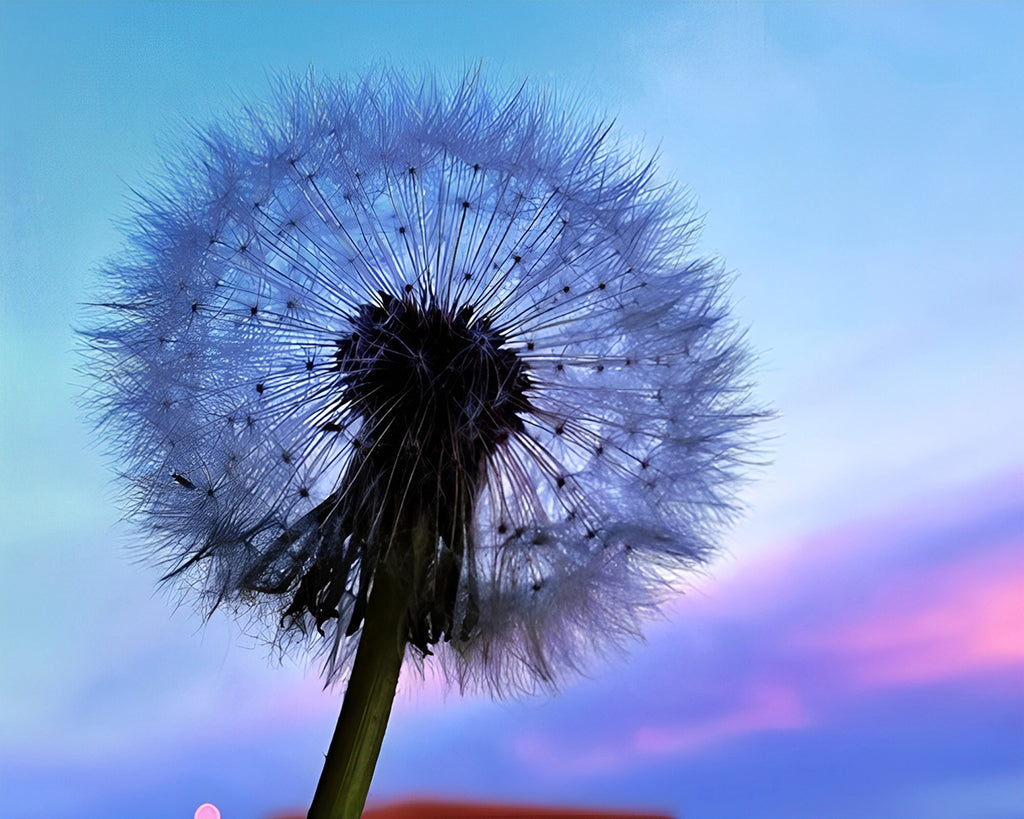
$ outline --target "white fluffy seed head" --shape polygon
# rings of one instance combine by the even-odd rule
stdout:
[[[733,514],[732,494],[749,451],[754,412],[743,377],[747,357],[725,303],[720,266],[691,254],[696,228],[683,199],[654,180],[654,166],[613,140],[604,124],[573,121],[530,91],[498,92],[473,77],[448,87],[380,72],[354,84],[310,79],[282,84],[272,101],[202,135],[138,207],[126,253],[107,267],[103,300],[88,335],[99,423],[128,480],[134,518],[148,530],[152,556],[208,610],[223,603],[263,616],[281,645],[310,644],[323,653],[329,680],[344,678],[362,628],[362,610],[376,570],[405,572],[408,578],[411,657],[433,654],[453,683],[505,693],[555,685],[593,656],[620,648],[683,576],[709,558],[719,529]],[[429,547],[407,555],[400,544],[413,519],[430,530]]]

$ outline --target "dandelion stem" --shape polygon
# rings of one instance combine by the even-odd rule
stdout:
[[[362,812],[391,711],[405,649],[407,629],[407,606],[406,583],[400,575],[382,567],[376,572],[368,604],[364,626],[337,725],[327,753],[324,767],[308,815],[308,819],[358,819]]]

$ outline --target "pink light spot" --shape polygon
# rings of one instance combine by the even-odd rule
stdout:
[[[194,819],[221,819],[221,813],[217,807],[210,803],[204,803],[197,808],[194,815]]]

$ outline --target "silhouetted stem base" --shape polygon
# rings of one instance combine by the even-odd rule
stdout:
[[[327,753],[324,768],[308,813],[308,819],[360,819],[390,714],[405,651],[407,627],[407,600],[402,581],[387,571],[377,571],[369,598],[363,630],[335,732]]]

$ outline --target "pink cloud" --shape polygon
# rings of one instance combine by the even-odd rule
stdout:
[[[767,731],[797,730],[809,725],[809,717],[796,691],[782,683],[771,681],[758,681],[748,690],[743,698],[730,709],[706,717],[655,724],[641,724],[624,736],[601,739],[585,748],[568,747],[564,741],[540,732],[534,732],[520,736],[513,746],[514,753],[536,769],[559,775],[592,775],[639,765],[656,758],[679,758],[699,753],[735,738]]]
[[[808,638],[809,646],[837,657],[845,670],[845,679],[860,689],[918,685],[1024,667],[1024,537],[1014,537],[979,554],[935,567],[923,568],[880,586],[865,614],[819,631]]]
[[[772,643],[794,649],[802,668],[810,664],[822,671],[837,670],[830,678],[840,681],[833,694],[843,696],[843,690],[911,686],[1024,668],[1024,532],[1020,490],[1024,476],[1016,472],[947,496],[939,496],[872,521],[863,521],[776,546],[749,559],[676,604],[677,622],[690,624],[745,623],[772,635]]]
[[[537,738],[519,750],[540,754],[545,764],[593,771],[608,770],[645,757],[689,755],[764,730],[795,730],[828,723],[844,714],[852,700],[947,682],[958,682],[962,691],[1006,689],[1008,696],[1018,699],[1024,668],[1024,541],[1018,475],[948,497],[940,497],[872,521],[860,522],[777,547],[750,560],[678,602],[676,622],[660,627],[666,641],[674,632],[687,635],[688,644],[703,646],[727,633],[731,650],[709,676],[692,677],[693,701],[733,691],[733,706],[713,714],[687,718],[691,708],[678,700],[681,712],[656,725],[645,724],[618,742],[585,747],[574,760],[569,753],[554,759]],[[678,677],[656,671],[647,683],[668,693],[678,685]]]
[[[969,488],[961,488],[931,498],[914,506],[900,508],[874,519],[851,522],[833,529],[763,546],[756,551],[745,553],[742,559],[720,561],[708,577],[696,582],[694,592],[680,599],[670,608],[673,619],[685,619],[697,614],[730,617],[760,617],[790,606],[830,585],[841,589],[847,586],[853,574],[873,571],[881,576],[897,568],[893,564],[919,551],[918,559],[928,564],[944,558],[931,553],[931,545],[959,533],[968,540],[987,537],[976,530],[979,518],[997,509],[1021,508],[1021,488],[1024,484],[1024,472],[1011,472]],[[985,541],[976,545],[984,552],[1002,546]],[[1017,537],[1018,562],[1024,563],[1024,549]],[[924,549],[910,544],[926,540]]]
[[[792,730],[806,727],[809,723],[809,716],[795,690],[780,683],[760,680],[749,692],[745,700],[734,710],[702,720],[667,725],[643,726],[637,729],[632,738],[632,747],[643,756],[677,756],[695,752],[736,737],[772,730]]]

